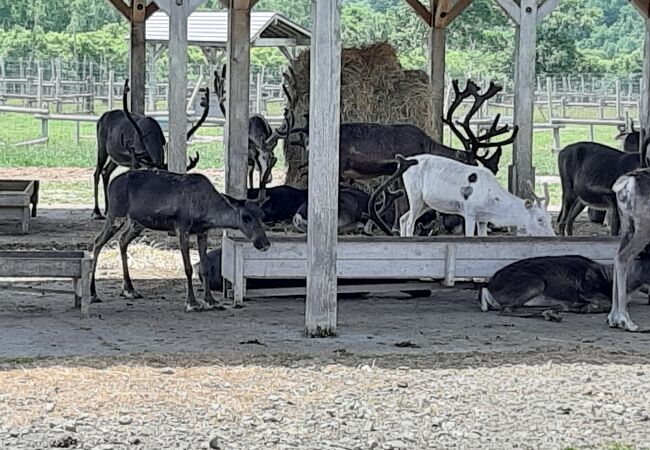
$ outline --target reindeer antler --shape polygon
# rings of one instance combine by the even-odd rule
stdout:
[[[188,131],[186,139],[189,140],[193,135],[202,125],[206,120],[209,113],[209,108],[210,104],[209,99],[209,88],[206,87],[205,89],[200,89],[205,92],[202,100],[201,105],[204,109],[201,117],[197,123]]]
[[[537,196],[534,189],[531,181],[528,179],[526,183],[529,189],[531,195],[539,207],[546,209],[550,203],[550,196],[549,192],[548,183],[544,182],[543,185],[544,193],[544,197]]]
[[[226,112],[225,103],[226,99],[225,94],[225,83],[226,77],[227,65],[224,64],[220,76],[218,70],[214,70],[214,92],[217,97],[219,101],[219,106],[222,113],[225,118],[226,116]]]
[[[449,126],[452,131],[458,138],[469,153],[475,158],[482,161],[487,157],[487,152],[479,157],[478,152],[479,149],[497,148],[506,145],[512,144],[516,138],[518,131],[518,126],[513,127],[511,136],[501,141],[495,142],[490,142],[491,139],[507,133],[510,131],[509,125],[498,126],[501,117],[500,113],[496,115],[492,124],[488,130],[483,135],[477,135],[471,130],[470,121],[475,114],[480,110],[484,103],[499,93],[503,88],[491,81],[485,93],[481,94],[479,86],[471,80],[467,81],[465,89],[461,92],[458,86],[458,80],[453,80],[452,83],[455,95],[454,99],[446,115],[442,118],[443,122]],[[474,97],[474,103],[465,116],[463,121],[454,122],[453,114],[463,101],[469,97]],[[465,134],[461,133],[456,124],[460,125]]]

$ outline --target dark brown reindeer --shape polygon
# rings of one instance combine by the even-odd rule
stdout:
[[[273,160],[275,162],[274,151],[280,138],[287,139],[295,123],[293,113],[295,106],[296,98],[287,84],[283,82],[283,89],[288,101],[288,107],[284,111],[284,119],[281,127],[272,130],[265,117],[259,114],[249,116],[248,161],[248,188],[253,189],[253,174],[256,169],[260,176],[260,184],[262,174],[267,173],[267,169]],[[214,87],[215,93],[219,101],[219,107],[224,117],[226,117],[226,108],[225,81],[227,65],[224,65],[221,72],[215,71]],[[272,180],[272,173],[268,170],[268,179],[263,181],[269,184]],[[284,74],[284,80],[293,79],[293,71],[290,75]]]
[[[116,233],[125,228],[119,240],[119,244],[123,273],[123,296],[130,298],[141,298],[133,286],[128,269],[127,254],[128,245],[146,229],[175,232],[178,236],[187,281],[186,312],[215,308],[217,304],[209,288],[208,264],[206,256],[209,230],[216,228],[226,228],[239,229],[254,245],[259,250],[266,251],[271,246],[262,225],[263,212],[260,204],[265,200],[265,183],[260,187],[258,201],[238,200],[218,192],[205,176],[198,174],[180,174],[154,169],[129,170],[117,176],[109,185],[109,198],[106,221],[103,230],[95,239],[93,251],[94,255],[91,284],[91,294],[93,301],[97,301],[95,278],[97,259],[102,248]],[[189,241],[192,234],[196,233],[204,288],[203,302],[197,302],[192,285],[192,267],[189,255]]]
[[[123,109],[108,111],[101,116],[97,123],[97,141],[98,145],[97,164],[94,174],[94,207],[92,215],[92,219],[103,219],[98,203],[98,190],[100,175],[102,179],[105,199],[105,211],[108,207],[107,187],[112,173],[119,166],[131,167],[134,154],[139,164],[145,167],[157,168],[167,170],[165,159],[167,143],[160,125],[154,118],[137,114],[128,113],[127,102],[129,78],[124,82],[123,99]],[[204,111],[199,121],[187,133],[188,141],[192,136],[205,121],[209,112],[209,91],[207,88],[202,104]],[[191,158],[187,170],[193,169],[199,161],[198,152],[195,158]]]
[[[558,165],[562,188],[562,208],[557,220],[558,234],[572,236],[574,221],[586,206],[599,210],[606,210],[610,215],[610,226],[612,235],[618,235],[620,224],[619,216],[616,206],[616,195],[612,188],[615,182],[619,177],[640,167],[642,157],[641,153],[626,153],[604,145],[592,142],[577,142],[566,147],[558,154]]]

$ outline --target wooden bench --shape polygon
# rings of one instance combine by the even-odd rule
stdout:
[[[337,276],[342,279],[373,279],[380,283],[389,280],[410,280],[415,279],[441,281],[443,285],[453,286],[455,282],[489,278],[499,269],[518,260],[531,257],[576,254],[593,259],[601,263],[612,264],[618,247],[618,237],[595,238],[591,237],[471,237],[400,238],[381,237],[339,236],[337,250]],[[289,236],[269,233],[271,248],[265,252],[257,251],[251,243],[236,232],[229,231],[224,234],[222,241],[222,275],[231,285],[234,303],[241,302],[247,295],[246,278],[273,279],[305,279],[307,272],[307,242],[304,236]],[[366,292],[364,286],[360,286],[357,291],[346,285],[346,292]]]
[[[29,225],[30,217],[35,217],[37,212],[39,181],[35,180],[0,180],[0,223],[4,222],[15,221],[19,222],[20,226],[21,232],[27,233],[29,229]],[[30,214],[30,203],[32,207]]]
[[[34,278],[71,278],[73,282],[73,287],[75,298],[75,307],[80,309],[81,318],[88,317],[90,301],[90,286],[92,263],[92,257],[88,252],[78,251],[0,251],[0,277],[8,277],[17,278],[21,277]]]

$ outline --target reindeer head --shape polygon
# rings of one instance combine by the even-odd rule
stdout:
[[[533,236],[555,236],[555,232],[553,228],[551,217],[547,210],[550,200],[548,184],[544,182],[544,197],[537,196],[531,183],[527,182],[530,193],[533,200],[528,199],[523,202],[528,215],[526,217],[524,227],[526,230],[526,235]]]
[[[459,90],[458,80],[452,80],[455,97],[446,115],[442,117],[443,123],[447,124],[463,145],[466,153],[462,159],[468,164],[476,166],[478,161],[496,175],[502,152],[502,147],[513,143],[518,133],[518,126],[514,127],[509,138],[496,142],[490,142],[491,139],[510,132],[510,127],[506,125],[499,127],[500,114],[496,115],[493,122],[488,131],[480,135],[475,134],[470,125],[470,120],[480,109],[484,103],[501,91],[502,87],[491,81],[486,93],[480,94],[480,88],[472,80],[468,80],[463,91]],[[473,97],[474,101],[462,122],[453,120],[453,114],[466,98]],[[490,157],[489,148],[496,148],[495,152]],[[457,125],[463,129],[463,135]],[[480,150],[484,150],[482,154],[478,154]]]

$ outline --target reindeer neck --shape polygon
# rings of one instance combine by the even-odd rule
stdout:
[[[240,206],[238,206],[238,201],[231,197],[224,194],[219,194],[222,196],[216,208],[214,208],[215,216],[213,219],[213,225],[222,228],[233,228],[231,229],[239,228]]]

